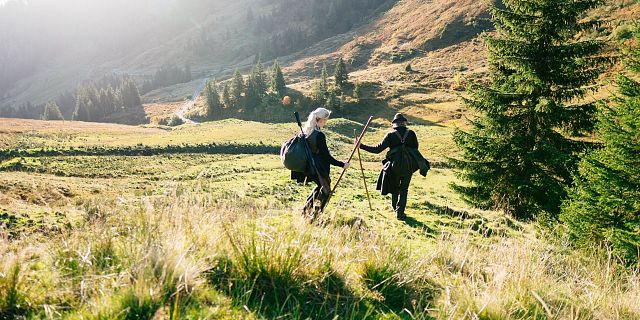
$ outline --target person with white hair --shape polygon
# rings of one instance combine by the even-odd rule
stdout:
[[[305,135],[318,171],[316,175],[309,173],[291,172],[291,179],[301,182],[313,181],[317,184],[309,196],[302,211],[303,215],[315,218],[319,213],[323,211],[329,197],[329,192],[323,189],[320,182],[319,175],[330,185],[330,167],[331,165],[343,168],[348,168],[350,163],[340,161],[334,158],[329,151],[326,140],[326,136],[321,130],[326,124],[331,114],[330,110],[320,107],[311,112],[304,126],[303,130]]]

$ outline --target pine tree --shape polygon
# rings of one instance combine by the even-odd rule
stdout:
[[[336,64],[334,75],[336,86],[342,89],[346,87],[348,84],[348,73],[343,58],[341,57],[338,61],[337,66]]]
[[[472,130],[466,131],[456,130],[454,140],[462,151],[463,159],[451,160],[465,183],[452,186],[467,202],[478,207],[499,209],[520,218],[529,218],[541,213],[554,217],[558,214],[561,202],[566,196],[565,188],[571,184],[578,153],[586,149],[588,144],[567,137],[564,133],[587,132],[593,129],[595,103],[578,103],[588,92],[606,66],[609,59],[600,55],[603,47],[600,41],[576,41],[578,33],[591,29],[599,23],[581,21],[586,12],[600,5],[601,0],[541,0],[537,1],[503,0],[504,10],[493,6],[491,10],[498,35],[486,37],[490,66],[490,85],[477,85],[471,89],[469,98],[463,100],[468,107],[479,114],[479,118],[472,120]]]
[[[232,106],[232,100],[230,94],[229,87],[230,86],[226,83],[223,84],[222,97],[222,103],[224,104],[225,108],[231,108]]]
[[[207,119],[214,119],[218,115],[219,115],[222,110],[222,104],[221,106],[220,96],[217,89],[217,86],[213,81],[208,81],[205,93],[207,101]]]
[[[575,187],[570,190],[570,198],[563,206],[561,218],[567,225],[574,240],[580,245],[586,247],[603,244],[612,248],[615,254],[631,264],[639,263],[640,246],[640,85],[640,43],[629,51],[628,69],[633,76],[620,75],[618,79],[618,93],[614,100],[615,106],[604,109],[599,118],[597,137],[603,142],[603,147],[588,154],[580,163]],[[640,29],[636,38],[640,41]]]
[[[251,80],[253,81],[254,90],[258,97],[263,98],[266,93],[268,88],[267,83],[267,76],[264,71],[262,63],[258,61],[255,66],[252,72]]]
[[[59,107],[55,101],[52,101],[47,103],[45,107],[43,116],[43,120],[64,120],[64,119]]]
[[[323,64],[323,66],[319,82],[316,85],[316,87],[314,91],[314,99],[316,103],[322,105],[326,102],[328,92],[328,74],[327,70],[326,65]]]
[[[242,99],[242,95],[245,89],[245,85],[243,77],[241,73],[236,69],[232,83],[231,92],[231,96],[233,100],[233,105],[236,110],[242,107],[243,103]]]
[[[261,99],[260,94],[259,83],[260,79],[256,78],[257,75],[253,75],[248,78],[247,83],[245,90],[245,110],[253,110],[257,109],[257,108],[260,103]]]
[[[72,120],[77,121],[83,121],[87,122],[91,121],[91,99],[88,97],[86,89],[83,88],[78,90],[76,94],[76,103],[74,111],[72,116]]]
[[[359,101],[363,98],[362,86],[360,82],[356,82],[355,85],[353,92],[353,97]]]
[[[121,83],[121,91],[123,99],[123,105],[125,109],[130,109],[138,107],[142,105],[140,96],[136,85],[134,81],[130,78],[124,77]]]
[[[279,97],[283,98],[286,94],[286,90],[287,90],[285,79],[277,60],[276,60],[273,66],[272,73],[271,83],[271,87],[272,91],[277,93]]]

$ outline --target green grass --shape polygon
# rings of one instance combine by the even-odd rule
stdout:
[[[334,319],[551,319],[633,319],[640,316],[640,274],[596,254],[573,250],[561,231],[544,229],[532,223],[521,223],[499,213],[468,208],[447,186],[457,178],[444,162],[451,153],[450,127],[413,126],[421,138],[423,154],[444,164],[431,170],[426,178],[415,176],[410,191],[407,223],[396,221],[387,198],[373,191],[381,156],[366,154],[364,167],[373,207],[370,211],[355,160],[322,218],[312,225],[298,214],[311,187],[291,182],[277,155],[167,153],[147,156],[39,156],[11,159],[23,165],[0,173],[0,318],[125,319],[182,319],[215,318],[231,319],[310,318]],[[158,129],[138,128],[115,143],[101,133],[84,138],[106,148],[135,144],[143,137],[153,146],[173,145],[177,136],[198,134],[193,143],[233,139],[225,136],[239,128],[255,128],[236,133],[243,143],[263,142],[276,146],[295,132],[295,126],[257,124],[232,120],[185,127],[157,135]],[[331,120],[328,132],[330,146],[339,159],[348,157],[353,129],[359,124],[345,120]],[[372,145],[382,137],[387,127],[379,123],[365,139]],[[65,135],[73,137],[80,133],[70,129]],[[334,182],[340,170],[331,172]]]

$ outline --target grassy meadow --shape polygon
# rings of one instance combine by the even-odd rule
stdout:
[[[415,174],[410,190],[407,222],[396,221],[388,200],[374,191],[382,156],[363,153],[364,169],[373,207],[370,211],[356,159],[320,221],[311,225],[298,214],[312,187],[292,183],[277,154],[280,144],[298,130],[294,124],[273,124],[228,120],[171,128],[156,126],[138,127],[75,123],[1,120],[0,131],[0,319],[475,319],[640,319],[640,274],[598,254],[573,250],[560,229],[547,229],[535,223],[518,222],[500,213],[468,208],[447,186],[457,180],[445,160],[457,152],[451,140],[452,126],[435,124],[413,125],[420,138],[421,150],[434,164],[426,178]],[[333,118],[326,129],[330,148],[339,160],[347,158],[353,139],[353,129],[361,129],[362,123]],[[387,132],[387,121],[378,118],[364,142],[374,144]],[[155,147],[158,151],[150,155],[120,152],[129,147]],[[69,148],[103,148],[101,155],[74,154]],[[19,157],[8,156],[6,150],[25,150]],[[47,155],[40,150],[67,150],[58,155]],[[193,153],[185,145],[202,146]],[[340,173],[333,167],[333,181]]]

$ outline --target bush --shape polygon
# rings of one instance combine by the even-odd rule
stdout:
[[[174,114],[172,116],[167,123],[168,126],[178,126],[184,124],[184,122],[181,118]]]

